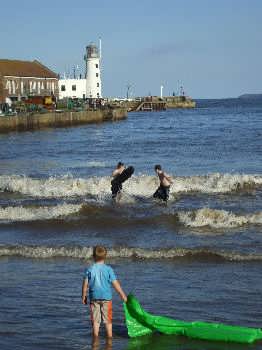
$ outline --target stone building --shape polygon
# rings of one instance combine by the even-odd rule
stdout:
[[[14,101],[23,99],[29,96],[47,96],[54,95],[58,98],[59,91],[58,84],[58,75],[42,64],[38,60],[30,61],[11,60],[5,59],[0,59],[0,103],[4,103],[7,97]]]

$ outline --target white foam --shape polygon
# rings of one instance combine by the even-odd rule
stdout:
[[[23,176],[0,176],[0,191],[15,192],[34,197],[50,198],[79,196],[90,195],[100,195],[102,196],[110,194],[110,177],[102,177],[100,178],[94,177],[87,179],[77,179],[66,176],[61,178],[53,177],[46,179],[34,179]]]
[[[90,195],[95,196],[102,201],[111,195],[111,179],[109,176],[103,177],[91,177],[87,179],[73,178],[68,176],[60,177],[51,177],[47,179],[35,179],[25,176],[9,175],[11,176],[4,175],[0,177],[0,191],[15,192],[34,197],[53,198],[62,197],[85,196]],[[179,193],[188,193],[192,192],[209,193],[227,193],[247,188],[254,188],[262,186],[262,176],[258,175],[234,174],[218,174],[220,173],[202,176],[174,177],[174,183],[171,187],[170,194],[170,200],[172,200],[172,195]],[[142,176],[134,176],[123,184],[123,191],[129,196],[141,196],[147,198],[151,198],[158,185],[158,179],[154,176],[140,175]]]
[[[101,161],[90,161],[86,163],[86,166],[92,168],[102,168],[106,166],[106,163]]]
[[[207,208],[203,208],[198,210],[192,211],[187,211],[175,213],[179,220],[179,222],[185,226],[197,228],[205,227],[209,227],[217,229],[226,228],[231,228],[238,227],[249,224],[262,224],[262,212],[260,212],[253,214],[238,215],[224,210],[218,210]]]
[[[24,207],[20,206],[16,207],[12,207],[0,208],[0,222],[20,222],[42,220],[48,220],[66,216],[76,213],[81,209],[81,205],[63,204],[63,205],[40,207],[37,208],[33,207]]]
[[[191,259],[216,259],[218,258],[230,261],[262,261],[262,256],[259,254],[244,254],[237,252],[230,252],[212,250],[205,248],[161,248],[157,249],[151,248],[116,247],[115,247],[110,249],[109,247],[107,257],[110,259],[114,258],[129,259],[152,259],[156,260],[161,259],[174,259],[187,257]],[[85,247],[75,246],[71,247],[63,246],[55,246],[51,247],[45,246],[30,246],[20,245],[12,246],[0,245],[0,256],[19,256],[27,258],[35,258],[39,259],[56,258],[92,259],[93,251],[93,247]]]
[[[202,208],[194,211],[178,211],[170,214],[177,218],[179,223],[187,227],[198,228],[208,227],[218,229],[234,228],[249,224],[262,225],[262,212],[239,215],[229,211],[206,208]],[[37,221],[63,218],[79,212],[86,205],[78,204],[60,204],[62,205],[37,207],[10,206],[5,208],[0,208],[0,222],[16,222]],[[89,213],[82,212],[82,215],[86,215],[87,218]]]
[[[253,188],[257,186],[262,186],[262,175],[234,174],[225,174],[216,173],[203,176],[199,176],[179,177],[175,178],[174,184],[171,189],[175,192],[190,192],[213,193],[226,193],[240,190],[246,188]]]

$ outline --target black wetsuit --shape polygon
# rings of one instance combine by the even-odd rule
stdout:
[[[170,187],[171,186],[164,186],[161,184],[153,195],[154,198],[162,199],[163,201],[167,201],[169,197]]]
[[[117,194],[122,190],[122,182],[120,182],[118,178],[119,178],[120,175],[117,175],[111,182],[111,187],[112,197],[113,199],[116,198]]]

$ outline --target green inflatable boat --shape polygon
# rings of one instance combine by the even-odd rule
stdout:
[[[198,339],[214,341],[234,342],[243,343],[251,343],[258,340],[262,340],[262,330],[260,329],[236,326],[232,326],[216,323],[210,323],[198,321],[192,322],[186,322],[165,317],[153,315],[144,311],[137,299],[133,295],[129,295],[128,298],[127,303],[124,304],[124,308],[128,333],[129,337],[136,337],[152,333],[152,332],[157,331],[161,333],[185,336]]]

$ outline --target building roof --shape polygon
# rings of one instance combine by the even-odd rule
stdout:
[[[58,75],[42,64],[38,61],[37,60],[31,61],[12,60],[6,59],[0,59],[0,75],[5,76],[27,77],[50,78],[58,78]]]

